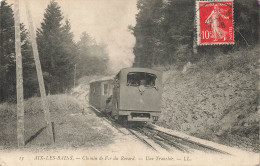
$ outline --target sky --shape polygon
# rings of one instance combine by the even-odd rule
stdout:
[[[103,43],[107,45],[107,51],[109,55],[110,59],[109,63],[112,70],[116,72],[122,68],[131,66],[134,60],[133,49],[135,42],[135,38],[128,29],[128,25],[134,26],[136,23],[135,16],[137,13],[136,0],[56,0],[60,6],[64,17],[69,19],[71,24],[71,29],[75,36],[75,41],[78,41],[81,33],[85,31],[91,36],[99,43]],[[42,22],[44,12],[51,0],[29,0],[29,4],[31,11],[34,25],[35,29],[40,27],[40,23]],[[23,24],[28,25],[26,13],[25,8],[25,0],[20,0],[20,19]],[[14,3],[14,0],[7,0],[7,3]]]

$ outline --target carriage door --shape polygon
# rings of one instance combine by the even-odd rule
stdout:
[[[105,83],[103,85],[103,94],[104,96],[108,96],[108,85],[109,84]]]
[[[118,73],[115,78],[114,81],[113,91],[113,95],[112,106],[113,104],[112,109],[112,116],[115,116],[116,120],[118,116],[119,97],[120,87],[119,73]]]

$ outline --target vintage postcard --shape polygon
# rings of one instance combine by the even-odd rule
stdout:
[[[259,1],[255,0],[103,0],[0,0],[0,166],[67,166],[71,165],[84,166],[100,165],[181,166],[254,166],[260,165],[259,146],[259,93],[260,87],[259,76],[260,72],[259,47]]]

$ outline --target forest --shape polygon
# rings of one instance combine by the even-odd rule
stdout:
[[[194,27],[195,9],[195,1],[185,0],[138,0],[137,3],[136,25],[127,27],[136,38],[136,42],[133,51],[135,58],[133,67],[148,67],[152,68],[158,66],[182,66],[189,62],[195,62],[205,58],[209,61],[222,54],[232,53],[241,49],[248,50],[256,46],[259,42],[259,18],[257,1],[251,0],[238,0],[234,1],[234,23],[235,45],[198,46],[194,47],[194,37],[197,31]],[[76,67],[76,78],[92,75],[105,74],[109,72],[108,67],[108,55],[105,45],[97,43],[87,32],[83,32],[79,41],[75,42],[73,33],[71,30],[70,20],[64,17],[59,5],[56,1],[52,0],[45,10],[44,17],[36,33],[39,53],[42,67],[46,91],[49,94],[54,94],[68,92],[73,85],[74,71]],[[13,16],[12,5],[3,0],[0,9],[0,95],[0,101],[15,101],[16,87],[15,49],[14,20]],[[23,61],[24,94],[26,98],[39,95],[39,91],[34,62],[28,31],[23,23],[21,25],[21,37]],[[196,48],[196,53],[193,49]]]
[[[75,69],[76,67],[76,78],[79,78],[83,76],[103,74],[107,72],[108,55],[106,51],[106,46],[102,44],[98,44],[87,32],[83,32],[80,37],[79,41],[75,42],[69,19],[64,19],[59,5],[56,1],[52,0],[45,10],[43,21],[41,23],[41,27],[37,29],[37,41],[40,59],[42,68],[46,91],[49,94],[55,94],[67,92],[73,85]],[[12,7],[12,4],[8,4],[5,0],[1,1],[0,14],[0,94],[0,101],[16,101],[16,70],[15,47],[15,38],[14,19]],[[36,70],[28,31],[23,23],[21,23],[21,49],[22,53],[24,96],[26,98],[39,95],[39,87],[36,74]]]
[[[234,1],[234,25],[235,45],[218,45],[209,47],[205,46],[201,46],[195,47],[198,51],[194,51],[194,36],[196,36],[196,32],[194,20],[195,16],[195,1],[187,0],[138,0],[137,4],[138,12],[136,16],[136,26],[129,26],[129,28],[137,40],[133,50],[135,57],[134,66],[145,67],[151,67],[163,65],[173,65],[182,66],[188,62],[194,62],[198,61],[202,58],[207,58],[212,59],[216,56],[222,53],[224,54],[231,53],[240,49],[249,49],[254,47],[259,41],[259,8],[256,0],[238,0]]]

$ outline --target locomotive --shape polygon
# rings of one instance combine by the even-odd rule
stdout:
[[[153,122],[157,121],[159,116],[161,112],[160,108],[161,104],[162,90],[162,73],[161,71],[145,68],[124,68],[112,79],[103,80],[95,81],[90,83],[89,102],[90,106],[95,108],[111,117],[121,123],[136,122]]]

